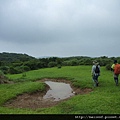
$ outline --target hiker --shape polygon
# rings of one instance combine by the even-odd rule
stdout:
[[[111,71],[113,71],[113,75],[116,86],[118,86],[118,79],[120,72],[120,64],[117,63],[117,60],[114,60],[114,63],[111,67]]]
[[[100,75],[100,66],[98,62],[97,61],[93,61],[92,72],[91,70],[92,76],[92,78],[95,84],[94,85],[94,86],[98,86],[99,82],[98,84],[98,78]]]

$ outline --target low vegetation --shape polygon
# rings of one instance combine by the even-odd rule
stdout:
[[[1,69],[4,74],[16,74],[23,73],[28,71],[41,69],[44,68],[49,68],[56,67],[60,68],[64,66],[70,66],[87,65],[91,65],[93,60],[95,59],[99,62],[101,66],[105,66],[107,70],[110,70],[111,64],[112,64],[114,59],[117,59],[119,64],[120,62],[120,57],[110,57],[104,56],[93,58],[85,56],[66,57],[62,58],[54,57],[38,58],[33,57],[26,54],[9,53],[3,52],[4,53],[0,53],[0,71]]]
[[[0,84],[0,113],[11,114],[39,114],[119,114],[120,108],[120,90],[119,86],[115,86],[115,84],[113,78],[112,72],[107,70],[106,69],[105,67],[101,67],[101,75],[99,78],[99,87],[95,87],[93,86],[93,82],[91,76],[91,66],[79,65],[81,66],[65,66],[59,69],[58,67],[40,69],[27,72],[19,74],[10,75],[10,74],[6,76],[12,81],[14,81],[14,84]],[[87,94],[75,96],[68,100],[60,103],[58,105],[48,108],[41,108],[34,110],[29,109],[11,108],[4,107],[3,104],[7,101],[13,98],[18,97],[16,96],[27,92],[28,93],[34,92],[38,90],[43,91],[45,90],[45,84],[41,82],[35,82],[36,80],[40,80],[44,78],[54,78],[58,79],[63,78],[67,80],[70,80],[73,84],[75,86],[79,88],[89,88],[93,89],[93,91]]]

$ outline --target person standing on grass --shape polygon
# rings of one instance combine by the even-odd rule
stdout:
[[[114,60],[114,63],[111,67],[111,71],[113,71],[113,75],[116,86],[118,86],[118,79],[120,72],[120,64],[117,63],[117,60]]]
[[[94,86],[98,86],[99,82],[98,84],[98,78],[100,75],[100,67],[99,63],[95,60],[94,62],[93,60],[93,64],[91,72],[92,76],[92,78],[95,84],[94,85]]]

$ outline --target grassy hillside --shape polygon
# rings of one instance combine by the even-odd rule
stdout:
[[[104,67],[101,67],[101,75],[99,78],[100,86],[95,88],[93,85],[93,82],[91,76],[91,66],[73,66],[71,67],[62,67],[61,69],[55,68],[49,68],[36,70],[28,72],[25,73],[25,75],[21,74],[12,75],[8,75],[9,78],[15,82],[17,83],[13,84],[8,84],[0,85],[0,113],[9,113],[20,114],[22,113],[29,114],[33,113],[38,114],[119,114],[120,112],[120,87],[119,86],[115,86],[115,84],[113,80],[113,76],[111,72],[106,70]],[[36,110],[23,109],[13,108],[15,109],[4,107],[2,107],[3,103],[10,99],[15,97],[19,94],[21,94],[25,92],[30,92],[38,90],[38,89],[43,90],[45,89],[45,85],[42,83],[33,81],[41,79],[43,78],[63,78],[72,81],[75,86],[82,88],[92,88],[93,90],[94,91],[88,94],[80,95],[75,96],[68,100],[61,103],[56,106],[48,108],[40,108]]]

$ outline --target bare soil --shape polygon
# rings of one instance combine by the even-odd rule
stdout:
[[[15,82],[10,81],[5,78],[0,76],[0,84],[13,84]]]
[[[4,106],[12,108],[27,108],[34,109],[41,108],[45,108],[54,106],[63,101],[65,101],[71,98],[70,96],[69,98],[62,100],[58,101],[54,101],[54,98],[47,99],[43,99],[43,97],[50,88],[48,88],[50,87],[46,85],[46,90],[42,92],[41,91],[37,91],[33,93],[32,92],[31,94],[25,93],[21,95],[19,95],[15,98],[10,100],[4,104]],[[82,94],[86,94],[92,91],[92,89],[88,88],[82,89],[73,87],[72,83],[69,81],[61,79],[42,79],[44,80],[40,80],[36,82],[44,82],[48,80],[50,81],[59,82],[69,83],[70,85],[73,90],[74,93],[75,91],[75,95]]]

